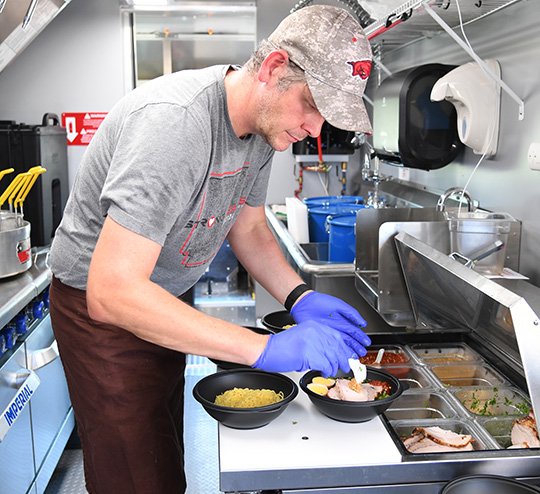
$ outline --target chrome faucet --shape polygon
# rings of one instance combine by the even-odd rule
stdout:
[[[475,208],[473,199],[469,193],[464,189],[460,187],[452,187],[447,190],[442,194],[440,196],[437,203],[437,211],[445,211],[445,203],[451,196],[456,195],[456,199],[460,201],[463,198],[465,198],[467,202],[468,212],[473,212]]]

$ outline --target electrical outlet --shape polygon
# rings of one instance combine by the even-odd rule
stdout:
[[[540,143],[531,143],[529,147],[528,154],[528,163],[531,170],[536,170],[540,171]]]

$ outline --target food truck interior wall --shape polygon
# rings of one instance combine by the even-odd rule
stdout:
[[[61,13],[23,52],[0,73],[0,119],[38,124],[46,112],[107,111],[132,87],[130,72],[129,29],[115,0],[72,0]],[[525,118],[518,121],[518,106],[506,93],[502,93],[499,145],[497,155],[481,164],[468,188],[481,207],[490,210],[507,212],[523,222],[520,271],[536,285],[540,284],[540,266],[538,250],[540,243],[540,220],[537,212],[540,207],[540,171],[531,170],[526,160],[530,143],[540,142],[540,66],[537,62],[540,49],[540,34],[536,22],[536,2],[524,0],[465,28],[469,40],[480,57],[497,59],[501,64],[503,80],[525,101]],[[385,56],[384,63],[392,72],[426,63],[462,64],[472,60],[446,33],[413,44]],[[453,186],[464,186],[480,157],[467,148],[453,163],[439,170],[427,171],[409,169],[407,181],[416,186],[438,194]],[[292,195],[297,185],[293,174],[294,156],[288,151],[276,154],[268,196],[268,203],[284,203],[284,197]],[[270,32],[296,3],[289,0],[257,0],[257,35],[260,40]],[[316,174],[308,173],[304,175],[304,196],[325,194]],[[70,146],[68,152],[71,182],[85,147]],[[360,172],[360,159],[357,152],[349,161],[348,181],[351,185]],[[380,171],[396,180],[405,180],[406,175],[397,167],[383,164]],[[336,174],[331,172],[329,193],[338,193],[341,187]],[[325,2],[342,5],[333,0]]]

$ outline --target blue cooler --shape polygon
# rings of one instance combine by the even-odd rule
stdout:
[[[356,214],[346,214],[333,217],[329,221],[329,262],[353,263],[356,253],[356,237],[355,233],[356,221]]]
[[[329,242],[329,222],[334,216],[346,214],[356,215],[357,211],[366,207],[362,204],[352,204],[336,204],[325,207],[315,207],[311,209],[308,209],[308,225],[310,242]]]

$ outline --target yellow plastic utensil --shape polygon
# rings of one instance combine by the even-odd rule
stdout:
[[[0,207],[2,207],[5,202],[11,195],[14,191],[17,192],[23,184],[23,180],[24,180],[31,175],[27,172],[23,172],[18,174],[12,181],[5,190],[0,197]],[[11,201],[10,204],[11,207]]]
[[[0,181],[6,175],[13,172],[15,170],[12,168],[8,168],[10,169],[0,170]]]
[[[45,168],[40,166],[36,166],[27,171],[31,175],[27,178],[24,186],[20,188],[19,193],[16,198],[14,202],[15,211],[18,205],[20,209],[22,214],[23,203],[27,196],[40,174],[47,172]]]

